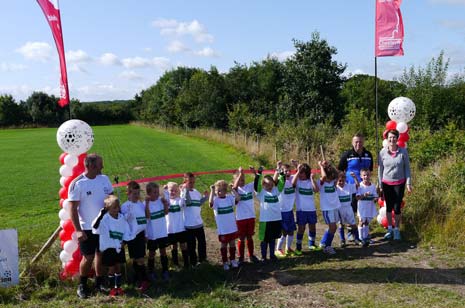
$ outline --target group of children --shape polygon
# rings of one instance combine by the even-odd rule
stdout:
[[[361,170],[361,183],[353,173],[355,184],[346,183],[345,174],[338,171],[326,161],[319,162],[320,178],[316,181],[308,164],[298,164],[295,160],[290,164],[283,164],[280,160],[273,175],[263,175],[263,168],[249,168],[255,177],[253,182],[247,184],[242,166],[234,173],[232,184],[221,179],[210,186],[210,192],[203,195],[194,188],[195,176],[191,173],[186,173],[182,185],[168,181],[162,193],[158,184],[151,182],[147,184],[145,202],[140,200],[140,185],[132,180],[127,186],[128,200],[120,206],[118,198],[110,195],[105,201],[105,208],[95,220],[93,232],[99,234],[103,265],[108,267],[108,276],[111,287],[110,296],[124,294],[121,288],[121,266],[125,261],[124,243],[133,264],[138,289],[145,292],[155,278],[155,252],[159,251],[162,279],[169,280],[167,247],[171,245],[171,260],[174,265],[178,265],[178,247],[180,248],[184,267],[194,266],[207,259],[205,234],[201,214],[201,206],[207,199],[214,212],[224,271],[238,267],[245,259],[245,247],[247,246],[248,259],[254,263],[277,259],[276,252],[281,255],[301,255],[304,233],[308,224],[308,245],[310,250],[321,250],[330,255],[335,253],[332,243],[339,222],[341,246],[345,246],[344,225],[350,225],[355,243],[369,245],[369,222],[377,215],[375,203],[377,196],[375,185],[370,182],[370,171],[366,169]],[[316,231],[317,215],[314,196],[318,191],[320,195],[320,209],[325,222],[328,226],[318,245],[316,242]],[[261,260],[254,255],[255,213],[254,198],[260,204],[258,237],[260,241]],[[359,221],[357,229],[351,202],[354,193],[358,201],[358,211]],[[291,247],[297,230],[295,250]],[[236,261],[236,238],[239,252]],[[148,251],[147,269],[145,265],[146,251]],[[291,175],[291,165],[297,170]],[[294,218],[294,203],[297,211]]]

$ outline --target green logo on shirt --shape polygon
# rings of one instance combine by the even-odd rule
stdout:
[[[347,196],[339,196],[340,203],[341,202],[350,202],[351,200],[351,196],[349,195],[345,195]]]
[[[217,210],[217,214],[221,215],[226,214],[233,213],[233,207],[231,206],[229,206],[227,207],[218,208]]]
[[[161,218],[165,216],[165,214],[164,210],[159,210],[161,211],[152,212],[150,216],[151,220],[153,220]]]
[[[324,189],[325,193],[334,193],[336,190],[335,186],[325,186]]]
[[[299,194],[304,195],[313,195],[313,190],[310,188],[306,189],[308,188],[300,188],[300,186],[298,190]]]
[[[265,202],[270,203],[275,203],[279,202],[278,197],[276,196],[265,196],[264,199]]]
[[[170,205],[169,210],[169,212],[173,213],[178,212],[182,211],[181,210],[181,209],[179,205]]]
[[[295,192],[295,188],[293,187],[288,187],[284,189],[284,194],[294,194]]]
[[[252,192],[248,192],[250,193],[242,194],[240,196],[240,201],[245,201],[253,199],[253,195]]]
[[[145,224],[147,223],[146,218],[147,217],[136,217],[137,224],[140,225]]]
[[[122,240],[123,238],[123,234],[122,232],[114,231],[109,231],[109,235],[111,239]]]
[[[201,200],[191,200],[191,203],[185,205],[188,207],[193,206],[199,207],[201,206],[200,201]]]

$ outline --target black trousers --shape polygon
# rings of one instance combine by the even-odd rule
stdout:
[[[195,265],[198,261],[201,262],[205,261],[207,257],[206,250],[206,239],[204,230],[203,225],[202,227],[193,229],[186,229],[188,236],[187,244],[188,248],[189,256],[190,260],[190,264]],[[196,245],[197,246],[197,253],[196,251]],[[198,251],[198,257],[197,255]]]

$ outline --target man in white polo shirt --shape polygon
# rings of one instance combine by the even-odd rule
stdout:
[[[103,160],[98,154],[89,154],[85,160],[85,172],[74,179],[69,188],[68,200],[71,202],[71,219],[73,223],[79,243],[80,250],[83,257],[80,264],[80,282],[78,288],[77,293],[80,298],[84,298],[88,297],[89,293],[87,286],[87,279],[95,258],[95,267],[96,279],[95,286],[98,291],[103,287],[103,275],[101,261],[101,256],[98,250],[99,244],[99,236],[92,233],[92,222],[98,215],[100,211],[104,206],[104,201],[105,197],[112,193],[113,189],[110,181],[107,176],[101,174],[103,167]]]

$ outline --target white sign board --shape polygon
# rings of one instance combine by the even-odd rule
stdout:
[[[5,287],[15,285],[19,283],[19,270],[18,266],[19,262],[18,251],[18,237],[16,229],[9,229],[7,230],[0,230],[0,287]]]

